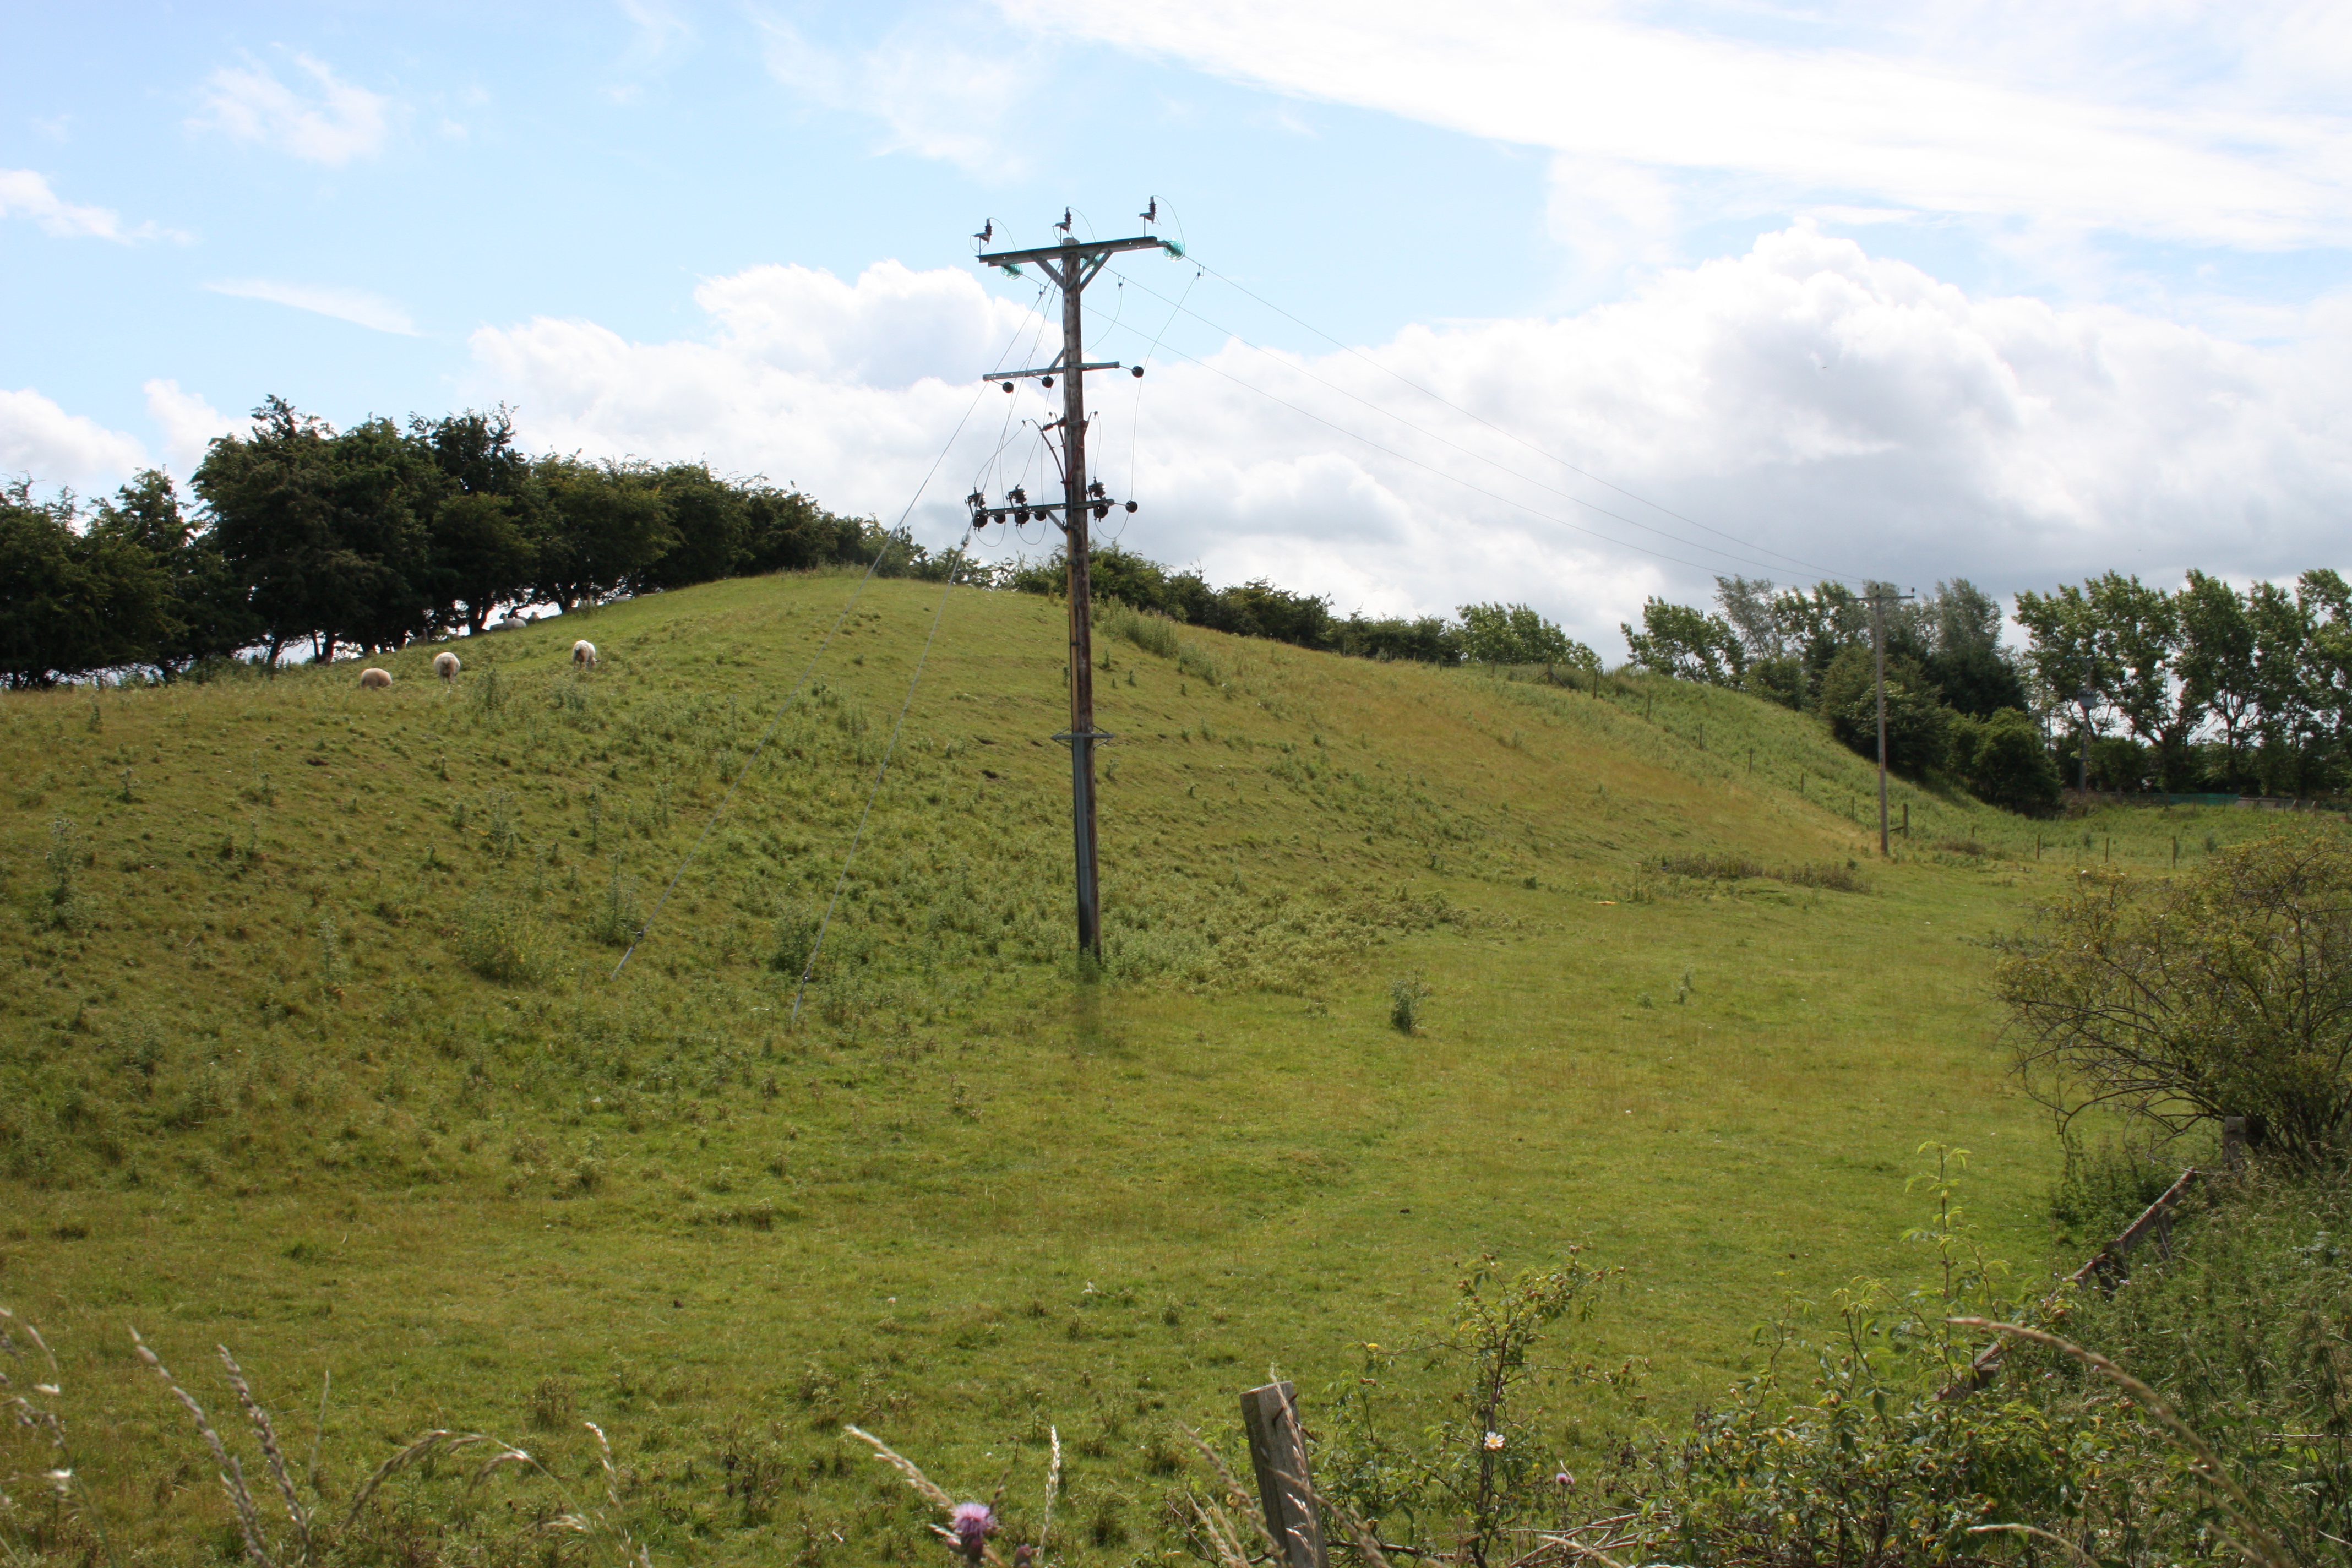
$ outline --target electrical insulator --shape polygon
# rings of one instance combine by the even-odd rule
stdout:
[[[1108,504],[1100,504],[1093,508],[1093,514],[1097,521],[1106,519],[1108,514],[1109,508]]]
[[[1050,376],[1041,378],[1041,384],[1044,389],[1050,390],[1054,384],[1054,378]]]
[[[1131,368],[1131,375],[1137,378],[1141,378],[1145,373],[1143,365],[1138,364]]]
[[[1002,384],[1002,388],[1005,393],[1010,394],[1014,391],[1014,384],[1011,381],[1006,381]]]
[[[1131,514],[1138,510],[1138,503],[1132,500],[1125,502],[1125,510]]]

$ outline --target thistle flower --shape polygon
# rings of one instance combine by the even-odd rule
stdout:
[[[949,1523],[961,1551],[968,1561],[977,1563],[982,1560],[987,1537],[996,1532],[999,1525],[990,1507],[978,1501],[955,1504],[950,1510]]]

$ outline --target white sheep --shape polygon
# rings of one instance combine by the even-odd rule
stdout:
[[[584,639],[575,641],[572,652],[572,662],[576,668],[593,669],[598,662],[597,651],[593,643]]]
[[[446,682],[453,680],[461,668],[461,660],[453,652],[444,651],[435,657],[432,666],[435,673]]]
[[[363,689],[389,689],[393,683],[393,679],[388,672],[379,668],[372,667],[363,670],[359,677],[359,685]]]

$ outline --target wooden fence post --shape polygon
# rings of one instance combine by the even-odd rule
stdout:
[[[1248,1390],[1241,1396],[1242,1411],[1266,1524],[1281,1551],[1279,1568],[1327,1568],[1328,1561],[1304,1442],[1297,1422],[1294,1385],[1286,1381]]]

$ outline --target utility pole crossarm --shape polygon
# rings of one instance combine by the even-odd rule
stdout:
[[[1088,242],[1071,241],[1041,247],[981,255],[975,259],[983,266],[1005,267],[1030,261],[1045,264],[1076,258],[1099,259],[1114,253],[1151,248],[1174,249],[1171,242],[1153,237],[1144,236],[1108,241]]]
[[[1011,372],[992,372],[980,378],[983,383],[1000,382],[1035,377],[1049,377],[1065,374],[1066,367],[1058,363],[1046,366]],[[1076,371],[1113,370],[1126,368],[1120,362],[1095,362],[1076,366]]]

